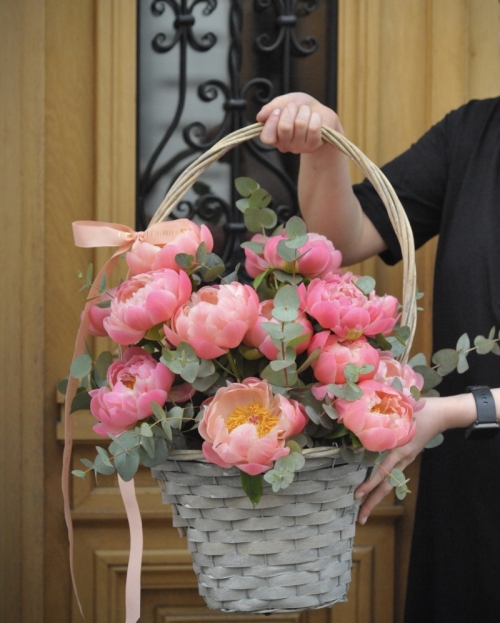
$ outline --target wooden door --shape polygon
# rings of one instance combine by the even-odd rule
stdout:
[[[71,221],[86,219],[134,224],[135,140],[135,1],[129,0],[6,0],[0,3],[0,196],[2,252],[0,319],[1,394],[0,567],[0,621],[30,623],[80,621],[69,579],[67,535],[63,519],[60,481],[63,434],[55,386],[68,370],[82,302],[75,274],[91,262],[101,263],[107,252],[92,253],[72,246]],[[450,109],[473,97],[498,95],[500,74],[496,45],[499,11],[496,0],[341,0],[340,5],[339,111],[348,137],[379,165],[401,151]],[[400,621],[415,495],[402,504],[388,498],[357,533],[354,554],[353,580],[348,602],[328,610],[272,617],[279,621],[340,623]],[[112,623],[124,621],[124,587],[129,533],[114,478],[104,479],[73,482],[72,496],[77,580],[87,621]],[[169,508],[162,506],[156,484],[145,470],[136,479],[145,530],[142,622],[257,621],[263,617],[235,616],[208,611],[199,597],[185,544],[170,525]],[[429,351],[433,242],[418,253],[419,288],[425,292],[425,311],[420,315],[416,349]],[[87,413],[76,414],[74,461],[94,451]],[[401,274],[373,259],[361,268],[375,275],[380,288],[397,293]]]

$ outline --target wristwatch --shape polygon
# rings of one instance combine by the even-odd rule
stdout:
[[[494,398],[488,386],[468,386],[465,391],[472,393],[476,402],[477,414],[477,421],[466,430],[465,437],[472,440],[490,439],[500,432],[500,425],[497,419],[496,408]]]

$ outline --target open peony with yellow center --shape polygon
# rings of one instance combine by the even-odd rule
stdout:
[[[209,403],[205,405],[203,417],[199,426],[199,431],[204,440],[202,450],[207,460],[220,466],[228,468],[234,466],[250,475],[256,475],[271,469],[276,460],[290,453],[285,444],[287,440],[302,431],[308,420],[299,402],[272,393],[271,386],[265,381],[255,378],[248,378],[239,383],[235,382],[219,389]]]

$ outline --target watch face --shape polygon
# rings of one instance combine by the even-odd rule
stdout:
[[[466,433],[466,438],[473,440],[481,440],[493,438],[495,436],[500,432],[500,427],[498,423],[477,423],[477,422],[469,428]]]

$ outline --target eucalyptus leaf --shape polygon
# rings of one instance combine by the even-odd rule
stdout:
[[[297,453],[302,454],[301,448],[299,444],[295,441],[291,439],[288,439],[285,444],[285,447],[287,447],[290,449],[290,453]]]
[[[290,455],[293,460],[294,460],[295,466],[295,470],[297,471],[303,468],[305,464],[305,458],[299,448],[299,451],[291,451]]]
[[[395,376],[392,382],[392,387],[397,390],[401,392],[403,392],[403,386],[400,378]]]
[[[272,198],[268,191],[262,188],[259,188],[252,193],[249,198],[249,207],[254,208],[263,208],[269,205],[272,199]]]
[[[243,242],[240,246],[245,249],[246,248],[250,250],[258,255],[262,254],[264,250],[264,243],[260,242],[252,241],[246,241],[248,242]]]
[[[295,250],[299,249],[305,245],[308,241],[308,236],[306,235],[302,236],[285,241],[285,246],[291,249]]]
[[[340,449],[340,453],[343,459],[348,463],[353,463],[356,457],[354,451],[350,448],[343,446]]]
[[[292,307],[278,307],[274,306],[276,307],[272,310],[272,316],[279,321],[284,322],[292,322],[296,320],[298,316],[298,312],[296,308]]]
[[[85,471],[79,470],[73,470],[71,473],[75,476],[80,478],[85,479],[87,474],[86,473]]]
[[[273,322],[261,322],[260,324],[261,328],[269,334],[273,339],[278,340],[285,340],[285,334],[280,324]]]
[[[240,195],[244,197],[248,197],[254,192],[260,188],[260,185],[254,180],[248,177],[239,177],[234,180],[235,187],[237,191]]]
[[[184,269],[188,269],[192,267],[195,261],[195,259],[193,255],[184,253],[178,253],[180,254],[176,254],[175,259],[176,263],[182,268]]]
[[[466,351],[470,349],[470,340],[467,333],[465,333],[461,335],[462,336],[457,340],[456,350],[460,352],[461,351]]]
[[[112,468],[112,464],[109,458],[108,452],[103,448],[99,446],[95,446],[99,457],[104,464]]]
[[[294,263],[297,259],[299,255],[296,250],[287,246],[287,241],[281,240],[277,246],[277,250],[278,256],[286,262],[290,263]]]
[[[366,295],[369,295],[375,288],[376,282],[374,278],[370,276],[362,276],[354,282],[354,285]]]
[[[286,273],[285,271],[275,269],[273,272],[275,278],[281,283],[288,283],[295,286],[298,285],[304,281],[304,278],[299,274]]]
[[[101,295],[106,292],[107,286],[107,274],[105,273],[103,273],[101,277],[98,290]]]
[[[147,454],[150,458],[154,458],[155,454],[155,440],[152,434],[150,435],[152,436],[141,436],[140,440],[140,444],[145,450]]]
[[[80,392],[75,395],[72,401],[70,411],[71,413],[82,410],[89,410],[90,406],[91,398],[88,392],[84,391],[85,392]]]
[[[143,422],[140,427],[141,436],[151,438],[153,435],[151,428],[147,422]]]
[[[409,365],[413,368],[418,365],[428,366],[427,365],[427,360],[426,356],[422,353],[418,353],[409,360]]]
[[[299,297],[295,288],[290,285],[286,285],[281,287],[276,294],[274,301],[275,306],[290,308],[298,310],[300,305],[300,301]]]
[[[296,362],[293,360],[288,359],[280,360],[282,359],[278,359],[270,362],[270,367],[271,365],[272,370],[277,371],[283,370],[292,366]]]
[[[112,300],[110,299],[106,299],[108,300],[100,301],[97,304],[96,302],[96,307],[100,308],[101,309],[106,309],[111,307]]]
[[[388,479],[389,484],[394,487],[400,486],[400,485],[404,484],[406,480],[403,472],[397,468],[393,468],[390,473]]]
[[[197,377],[198,372],[200,365],[197,361],[195,362],[190,362],[183,366],[180,372],[180,376],[188,383],[193,383]]]
[[[287,235],[289,239],[303,236],[307,234],[307,228],[305,222],[300,217],[296,216],[292,216],[286,224],[285,229]]]
[[[344,398],[349,401],[353,401],[357,400],[362,397],[363,393],[362,389],[358,386],[348,381],[343,387],[344,393]]]
[[[332,405],[325,403],[322,406],[325,412],[328,416],[329,418],[333,420],[337,420],[339,415],[337,409]]]
[[[68,381],[68,377],[66,377],[58,382],[57,386],[57,390],[62,394],[65,395],[67,391]]]
[[[289,342],[302,335],[304,331],[304,327],[298,323],[291,323],[285,325],[284,330],[284,337],[285,341]]]
[[[122,479],[126,482],[130,481],[136,474],[139,464],[140,457],[137,449],[130,449],[132,450],[122,452],[115,455],[114,462],[116,470]]]
[[[458,373],[462,373],[466,372],[469,368],[469,366],[466,355],[463,351],[459,353],[459,358],[457,366],[457,371]]]
[[[196,260],[198,264],[204,264],[207,258],[207,249],[206,244],[203,240],[198,247],[196,253]]]
[[[459,355],[457,351],[453,349],[442,349],[433,354],[432,359],[433,363],[438,364],[437,372],[439,375],[444,376],[450,373],[456,369],[459,359]]]
[[[167,419],[163,419],[162,421],[161,419],[161,424],[162,428],[166,435],[168,440],[172,441],[173,437],[172,428],[170,423]]]
[[[424,384],[423,389],[426,390],[432,389],[442,382],[442,377],[434,370],[428,366],[417,365],[413,368],[415,372],[419,373],[424,378]]]
[[[81,379],[89,375],[92,369],[92,361],[91,357],[87,354],[81,354],[74,359],[71,365],[70,369],[70,373],[72,377],[77,379]]]
[[[494,348],[495,344],[493,340],[485,338],[482,336],[477,336],[474,340],[474,345],[476,346],[478,354],[486,354],[490,352]]]
[[[221,376],[216,372],[212,374],[207,376],[202,377],[198,376],[191,384],[196,391],[202,392],[206,392]]]
[[[143,458],[141,462],[146,467],[154,467],[164,462],[168,459],[169,453],[168,445],[164,439],[156,437],[154,441],[154,453],[152,458],[148,455]]]
[[[108,351],[104,351],[98,356],[95,369],[96,371],[102,379],[106,379],[107,373],[109,367],[113,362],[113,355]]]

